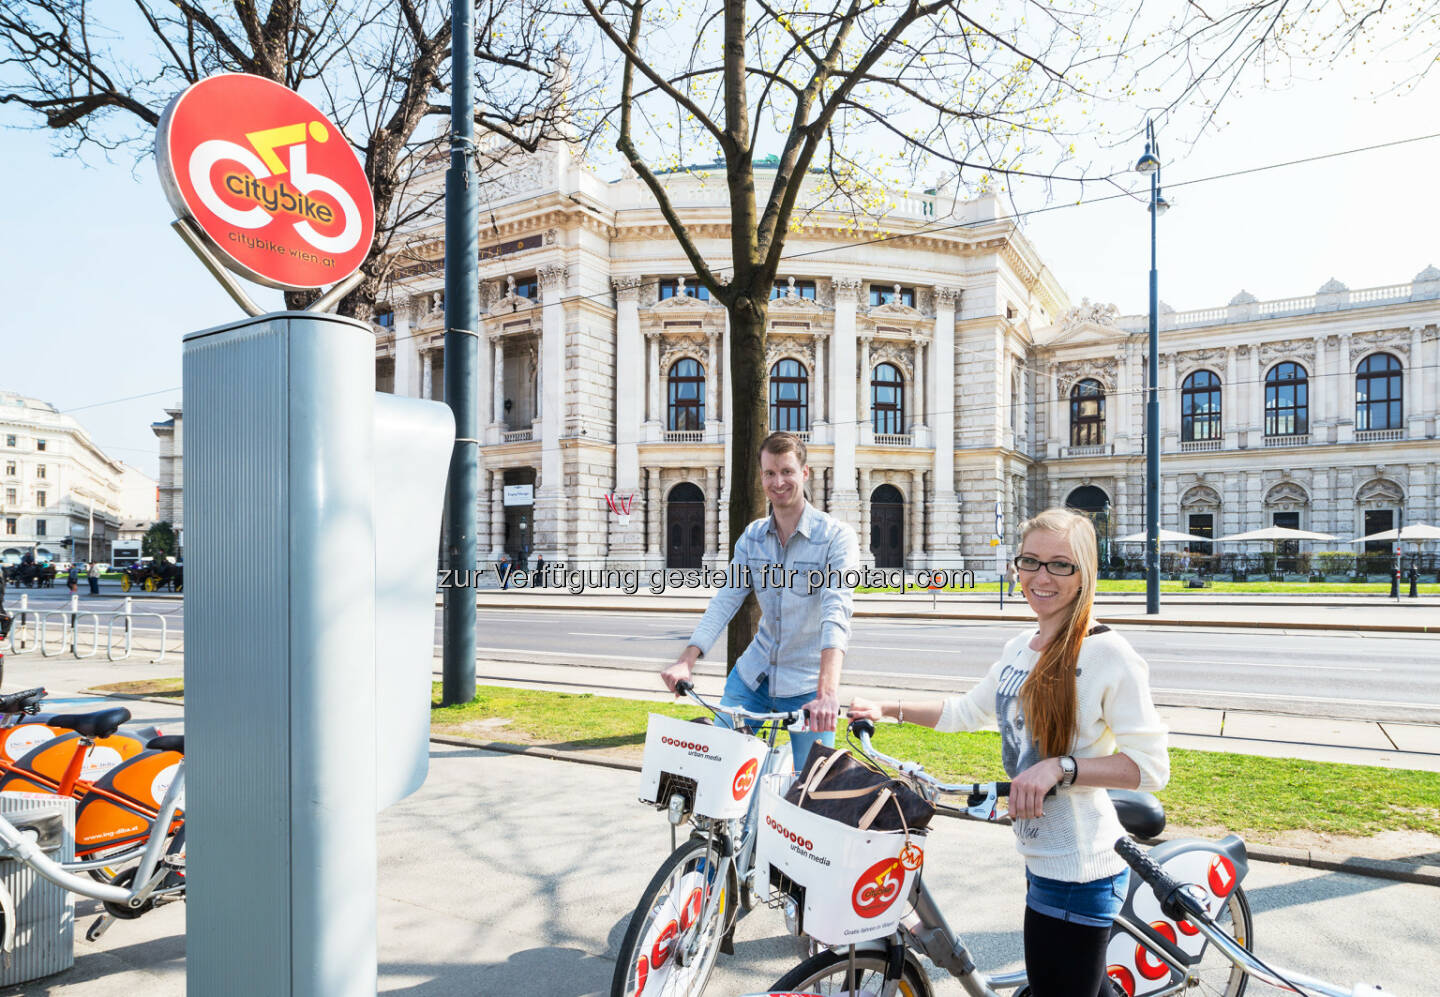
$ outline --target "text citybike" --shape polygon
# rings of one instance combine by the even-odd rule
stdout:
[[[779,824],[773,817],[767,816],[765,820],[767,826],[773,830],[790,843],[791,850],[806,857],[819,864],[826,866],[831,865],[830,860],[813,852],[813,842]]]
[[[265,185],[248,173],[230,172],[223,175],[223,182],[227,190],[238,197],[260,205],[272,214],[283,213],[328,224],[334,220],[334,213],[330,207],[309,197],[305,194],[292,188],[282,179],[274,189]]]
[[[698,742],[684,741],[664,735],[661,739],[662,744],[687,751],[693,757],[702,758],[706,760],[721,761],[720,755],[711,755],[709,746]]]

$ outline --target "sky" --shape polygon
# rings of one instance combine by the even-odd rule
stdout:
[[[1226,124],[1192,143],[1162,138],[1163,179],[1174,208],[1159,219],[1159,297],[1177,311],[1223,305],[1243,288],[1261,300],[1310,294],[1332,276],[1354,289],[1405,282],[1440,257],[1440,185],[1434,181],[1440,138],[1218,180],[1220,175],[1440,132],[1440,73],[1403,96],[1370,97],[1403,74],[1394,65],[1354,60],[1317,79],[1294,81],[1284,89],[1246,92],[1223,107]],[[11,127],[4,135],[0,173],[7,181],[7,238],[0,270],[11,311],[0,335],[0,387],[38,397],[74,415],[103,450],[153,476],[158,473],[158,447],[150,425],[181,404],[181,338],[188,333],[244,317],[169,227],[171,216],[152,164],[120,152],[113,163],[92,152],[84,160],[56,157],[50,135]],[[1075,206],[1077,198],[1108,196],[1114,188],[1056,188],[1051,209],[1025,218],[1025,231],[1073,301],[1115,302],[1124,314],[1142,314],[1148,307],[1149,229],[1145,201],[1122,199]],[[1133,164],[1144,148],[1138,141],[1133,149],[1112,150],[1110,167]],[[250,293],[264,307],[281,307],[279,293],[254,286]],[[1020,191],[1022,206],[1043,205],[1040,193]],[[7,108],[0,124],[12,126],[23,119]]]

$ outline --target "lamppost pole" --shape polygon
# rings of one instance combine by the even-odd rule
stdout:
[[[1160,190],[1160,161],[1152,122],[1147,121],[1147,140],[1145,153],[1137,164],[1136,170],[1151,177],[1150,211],[1151,261],[1149,276],[1149,322],[1146,415],[1146,614],[1157,614],[1160,607],[1160,446],[1158,380],[1158,313],[1157,222],[1159,214],[1167,207]]]

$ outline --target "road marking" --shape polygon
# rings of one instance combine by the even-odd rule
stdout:
[[[616,633],[571,632],[566,635],[573,636],[585,636],[608,637],[631,639],[666,640],[676,640],[685,639],[682,637],[673,637],[669,635],[655,635],[657,636]]]
[[[1405,706],[1423,710],[1435,710],[1431,704],[1416,704],[1410,701],[1394,700],[1343,699],[1283,694],[1271,694],[1255,692],[1236,692],[1221,690],[1209,690],[1153,686],[1154,691],[1160,691],[1211,697],[1225,697],[1235,699],[1252,700],[1301,701],[1322,704],[1385,706],[1390,707]],[[1367,719],[1358,722],[1376,722]],[[1318,718],[1322,719],[1347,719],[1345,718]],[[1241,712],[1245,712],[1244,708],[1236,708]]]
[[[1288,664],[1276,662],[1255,662],[1239,660],[1222,660],[1211,657],[1206,664],[1210,666],[1226,666],[1271,669],[1336,670],[1340,671],[1375,672],[1383,670],[1380,666],[1336,665],[1327,665],[1306,663]],[[1148,663],[1154,663],[1192,665],[1196,663],[1193,658],[1179,659],[1142,655]]]
[[[852,643],[848,648],[855,649],[907,652],[921,652],[947,654],[971,654],[969,650],[958,650],[951,648],[909,647],[856,644]]]

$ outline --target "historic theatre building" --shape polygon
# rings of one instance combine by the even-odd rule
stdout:
[[[821,210],[804,215],[790,241],[769,312],[768,396],[772,427],[799,432],[810,445],[811,501],[856,526],[869,562],[880,567],[991,567],[997,507],[1010,531],[1028,514],[1056,502],[1091,511],[1110,539],[1143,530],[1146,318],[1072,299],[993,196],[957,203],[933,194],[895,195],[881,232],[855,229],[849,213]],[[481,497],[476,512],[481,554],[537,555],[575,567],[710,566],[727,559],[729,386],[727,315],[695,280],[659,211],[639,180],[602,181],[559,145],[525,158],[481,189]],[[1308,296],[1261,302],[1242,291],[1217,308],[1161,314],[1162,526],[1206,537],[1280,524],[1350,537],[1440,517],[1437,382],[1440,378],[1440,271],[1428,266],[1405,283],[1353,291],[1333,279]],[[443,396],[443,221],[438,217],[403,232],[375,325],[379,389],[438,399]],[[720,169],[666,176],[670,193],[706,258],[721,266],[729,254],[727,194]],[[428,184],[442,184],[443,156]]]

